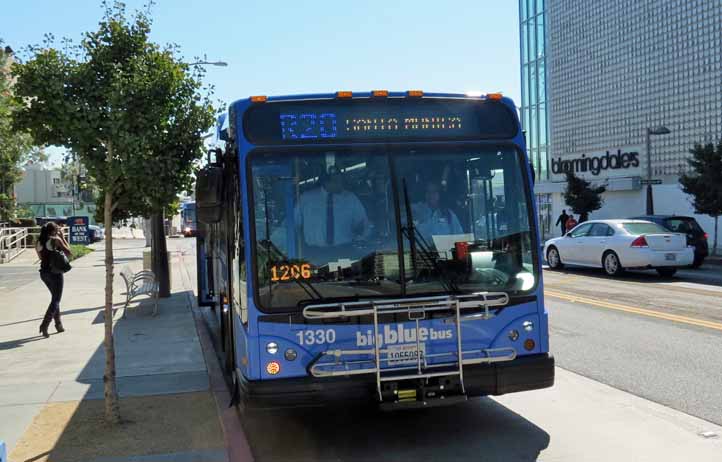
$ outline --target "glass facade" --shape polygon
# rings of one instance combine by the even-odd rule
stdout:
[[[545,60],[546,54],[545,19],[545,0],[519,0],[520,20],[521,79],[522,87],[522,97],[521,116],[523,128],[526,132],[528,154],[535,168],[538,181],[549,180],[548,155],[548,147],[549,131],[547,111],[547,85]]]

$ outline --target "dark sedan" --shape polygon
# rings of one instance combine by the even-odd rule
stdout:
[[[658,224],[672,232],[685,234],[687,237],[687,244],[695,247],[693,267],[697,267],[701,266],[704,260],[709,255],[708,236],[693,217],[686,216],[666,215],[646,215],[632,218],[637,219],[651,221]]]

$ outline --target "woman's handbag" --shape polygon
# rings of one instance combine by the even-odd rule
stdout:
[[[58,250],[49,251],[49,261],[50,271],[55,274],[62,274],[68,272],[72,267],[66,255],[62,251]]]

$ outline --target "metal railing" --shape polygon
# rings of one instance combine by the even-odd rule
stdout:
[[[513,361],[518,354],[514,348],[492,348],[464,350],[462,346],[462,322],[475,319],[489,320],[495,316],[488,308],[493,307],[503,307],[509,303],[508,293],[492,292],[465,295],[428,297],[408,299],[373,300],[354,302],[309,305],[303,309],[303,316],[309,320],[324,320],[366,316],[371,316],[373,321],[373,341],[369,343],[369,348],[357,349],[331,349],[321,352],[309,366],[310,373],[316,377],[349,376],[363,374],[375,374],[379,400],[383,401],[382,382],[450,376],[458,376],[461,390],[465,395],[464,366],[469,365]],[[379,344],[381,330],[380,315],[407,315],[415,331],[414,337],[416,344],[412,364],[397,365],[389,356],[392,350]],[[455,325],[456,343],[447,351],[427,354],[421,340],[421,320],[432,319],[437,315],[442,315],[441,319]],[[330,362],[322,359],[331,358]]]
[[[14,259],[24,251],[26,247],[26,242],[28,235],[28,228],[18,228],[6,227],[0,229],[0,263],[6,263]]]
[[[0,227],[0,264],[9,262],[21,254],[25,250],[29,248],[34,248],[36,242],[40,234],[40,226],[28,227],[13,227],[4,225]],[[60,228],[66,237],[68,234],[68,227],[64,226]]]

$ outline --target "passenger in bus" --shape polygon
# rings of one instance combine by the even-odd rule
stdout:
[[[302,230],[305,244],[309,246],[320,247],[329,247],[349,244],[357,240],[365,239],[369,231],[368,217],[365,209],[356,194],[346,190],[341,172],[337,168],[332,166],[322,178],[320,186],[301,194],[296,212],[297,220]]]
[[[432,235],[445,235],[462,234],[463,230],[456,214],[450,209],[442,205],[441,200],[440,187],[438,183],[431,181],[426,184],[425,201],[418,203],[412,205],[413,216],[416,227],[428,244],[433,245]]]

